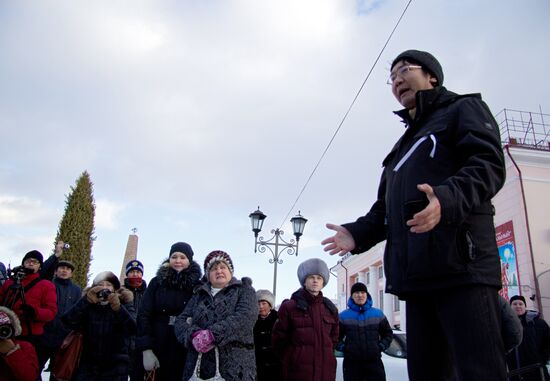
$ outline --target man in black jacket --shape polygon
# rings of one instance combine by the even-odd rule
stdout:
[[[44,327],[44,333],[40,338],[36,348],[41,372],[48,360],[50,360],[52,364],[56,354],[64,340],[70,331],[62,322],[60,317],[72,307],[81,297],[81,288],[72,282],[72,275],[75,268],[73,264],[68,261],[62,260],[56,262],[53,282],[56,288],[58,312],[54,320],[48,323]],[[50,381],[57,380],[54,376],[50,374]]]
[[[138,315],[141,303],[147,287],[147,282],[143,279],[144,271],[143,263],[136,259],[131,259],[126,265],[124,284],[125,287],[132,292],[134,297],[133,302],[136,315]],[[130,381],[134,381],[143,380],[144,376],[144,371],[142,361],[142,350],[135,350],[135,337],[133,336],[130,340],[130,362],[129,371]]]
[[[517,370],[518,375],[509,379],[512,381],[540,381],[542,372],[546,381],[550,380],[550,375],[545,365],[550,358],[550,327],[537,311],[528,311],[526,307],[526,301],[524,297],[520,295],[515,295],[510,298],[510,303],[514,311],[520,319],[523,332],[523,338],[519,346],[507,355],[507,361],[510,370]]]
[[[505,177],[504,161],[497,124],[479,94],[458,95],[443,88],[443,71],[437,59],[428,52],[409,50],[397,56],[392,63],[389,81],[394,95],[404,108],[396,113],[406,125],[406,130],[383,162],[384,167],[376,201],[368,213],[353,223],[342,225],[326,224],[337,233],[321,242],[331,254],[360,253],[387,239],[384,260],[387,291],[407,301],[406,314],[409,376],[411,380],[506,380],[504,347],[501,335],[498,295],[500,285],[500,266],[495,237],[491,199],[503,185]]]

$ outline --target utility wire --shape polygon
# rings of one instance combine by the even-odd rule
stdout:
[[[379,53],[365,78],[351,103],[340,122],[338,126],[312,171],[302,188],[290,209],[281,222],[280,229],[289,216],[304,192],[326,154],[340,130],[348,115],[355,104],[365,85],[375,67],[390,41],[393,35],[400,23],[410,5],[413,0],[409,0],[407,4]]]

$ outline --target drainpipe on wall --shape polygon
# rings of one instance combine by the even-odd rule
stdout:
[[[344,300],[347,300],[348,294],[348,290],[347,292],[349,280],[348,279],[348,268],[343,265],[343,260],[341,260],[340,264],[345,270],[345,289],[344,294],[345,292],[345,296]]]
[[[515,167],[518,173],[520,184],[523,204],[525,216],[525,221],[527,229],[528,243],[530,254],[533,274],[535,286],[535,295],[538,307],[538,311],[542,314],[542,302],[538,279],[536,272],[534,258],[530,229],[526,200],[523,182],[522,174],[521,170],[512,156],[509,149],[509,145],[505,145],[505,149],[507,153]]]
[[[344,259],[342,259],[338,261],[336,265],[331,268],[330,269],[331,274],[337,277],[337,275],[333,273],[332,274],[332,269],[338,266],[339,265],[343,267],[345,271],[345,283],[344,281],[345,287],[345,295],[344,300],[347,301],[347,297],[348,279],[348,268],[346,268],[343,264]]]

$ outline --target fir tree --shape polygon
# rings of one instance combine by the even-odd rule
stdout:
[[[73,281],[84,289],[88,282],[88,272],[92,258],[91,254],[92,244],[95,239],[94,232],[95,202],[94,203],[92,184],[88,171],[84,171],[76,182],[76,187],[71,187],[71,191],[66,198],[66,202],[65,211],[60,224],[54,244],[60,240],[70,245],[70,247],[65,249],[60,259],[70,261],[75,265],[75,269],[73,273]]]

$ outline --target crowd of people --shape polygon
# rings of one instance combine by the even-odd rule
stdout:
[[[254,290],[251,279],[234,277],[235,264],[228,253],[219,250],[206,254],[202,266],[194,260],[193,248],[183,241],[173,244],[148,286],[143,279],[144,267],[138,259],[127,263],[124,284],[110,271],[101,272],[83,292],[70,281],[75,265],[60,259],[64,244],[59,241],[53,255],[44,262],[42,254],[35,250],[28,252],[9,280],[0,267],[0,362],[0,381],[33,381],[40,378],[40,371],[54,360],[66,335],[72,330],[83,334],[83,351],[73,381],[147,380],[170,381],[212,379],[230,381],[244,380],[333,381],[336,376],[335,347],[344,353],[343,375],[345,381],[386,380],[381,354],[391,344],[393,332],[383,312],[375,308],[365,283],[353,283],[346,310],[341,312],[322,292],[331,277],[326,262],[316,257],[300,263],[297,274],[300,287],[276,309],[274,297],[268,290]],[[438,60],[427,51],[407,50],[392,60],[389,81],[394,96],[404,108],[396,112],[407,129],[384,160],[377,198],[368,212],[354,222],[342,225],[326,224],[335,234],[321,242],[330,254],[359,254],[386,239],[384,259],[387,291],[406,301],[407,361],[409,380],[505,381],[550,379],[545,366],[550,356],[550,329],[539,313],[527,311],[525,298],[513,295],[509,304],[499,296],[501,277],[491,201],[505,181],[504,159],[496,122],[479,94],[460,95],[443,88],[444,72]]]
[[[352,285],[346,309],[339,313],[336,306],[321,293],[331,275],[323,259],[311,258],[299,264],[297,275],[300,287],[275,310],[275,296],[268,290],[254,290],[251,278],[234,278],[235,264],[227,252],[217,250],[207,254],[201,267],[195,260],[190,244],[178,242],[171,246],[167,259],[163,261],[148,286],[143,278],[144,266],[138,259],[126,264],[126,277],[123,283],[109,270],[95,275],[91,285],[82,291],[71,280],[74,264],[59,258],[62,251],[59,244],[54,255],[45,262],[36,249],[24,255],[21,269],[14,269],[0,290],[0,381],[40,381],[40,374],[48,362],[52,364],[65,337],[73,330],[83,334],[83,348],[79,364],[72,381],[143,380],[152,372],[156,381],[171,380],[210,379],[218,375],[225,380],[292,381],[333,381],[336,377],[335,349],[344,353],[343,376],[345,381],[386,380],[381,354],[392,343],[392,328],[382,311],[373,306],[373,300],[364,283],[358,282]],[[527,373],[511,373],[511,380],[540,380],[540,372],[548,378],[544,365],[550,355],[550,328],[537,312],[527,311],[523,296],[513,296],[509,304],[502,299],[503,340],[506,347],[508,367],[511,371],[528,369]],[[53,269],[51,281],[46,278],[49,266]],[[50,372],[50,381],[58,380]]]
[[[0,290],[0,328],[8,327],[12,330],[0,338],[0,381],[40,381],[42,370],[54,362],[64,340],[71,331],[80,332],[83,341],[79,364],[73,376],[72,381],[103,381],[144,380],[152,372],[156,381],[170,380],[209,379],[218,375],[225,380],[334,380],[336,375],[334,349],[339,342],[344,344],[344,353],[354,353],[350,330],[350,320],[363,321],[360,317],[339,318],[337,308],[321,291],[329,281],[330,274],[326,263],[319,258],[308,259],[299,265],[297,275],[300,287],[275,310],[275,296],[268,290],[255,290],[249,277],[238,279],[234,276],[235,264],[227,252],[216,250],[205,256],[202,266],[195,261],[192,247],[184,242],[175,242],[148,285],[143,278],[145,268],[139,260],[131,260],[126,266],[126,277],[122,283],[112,271],[103,271],[95,276],[90,286],[82,290],[71,281],[75,265],[61,258],[64,245],[59,242],[54,254],[44,262],[42,254],[34,249],[25,255],[19,268],[15,268]],[[380,354],[391,339],[391,329],[383,336],[369,335],[367,358],[380,359]],[[353,297],[360,294],[364,303],[357,300],[357,306],[367,303],[365,285],[360,289],[352,290]],[[372,298],[367,305],[361,308],[372,313]],[[50,372],[50,381],[57,380],[54,372]]]

